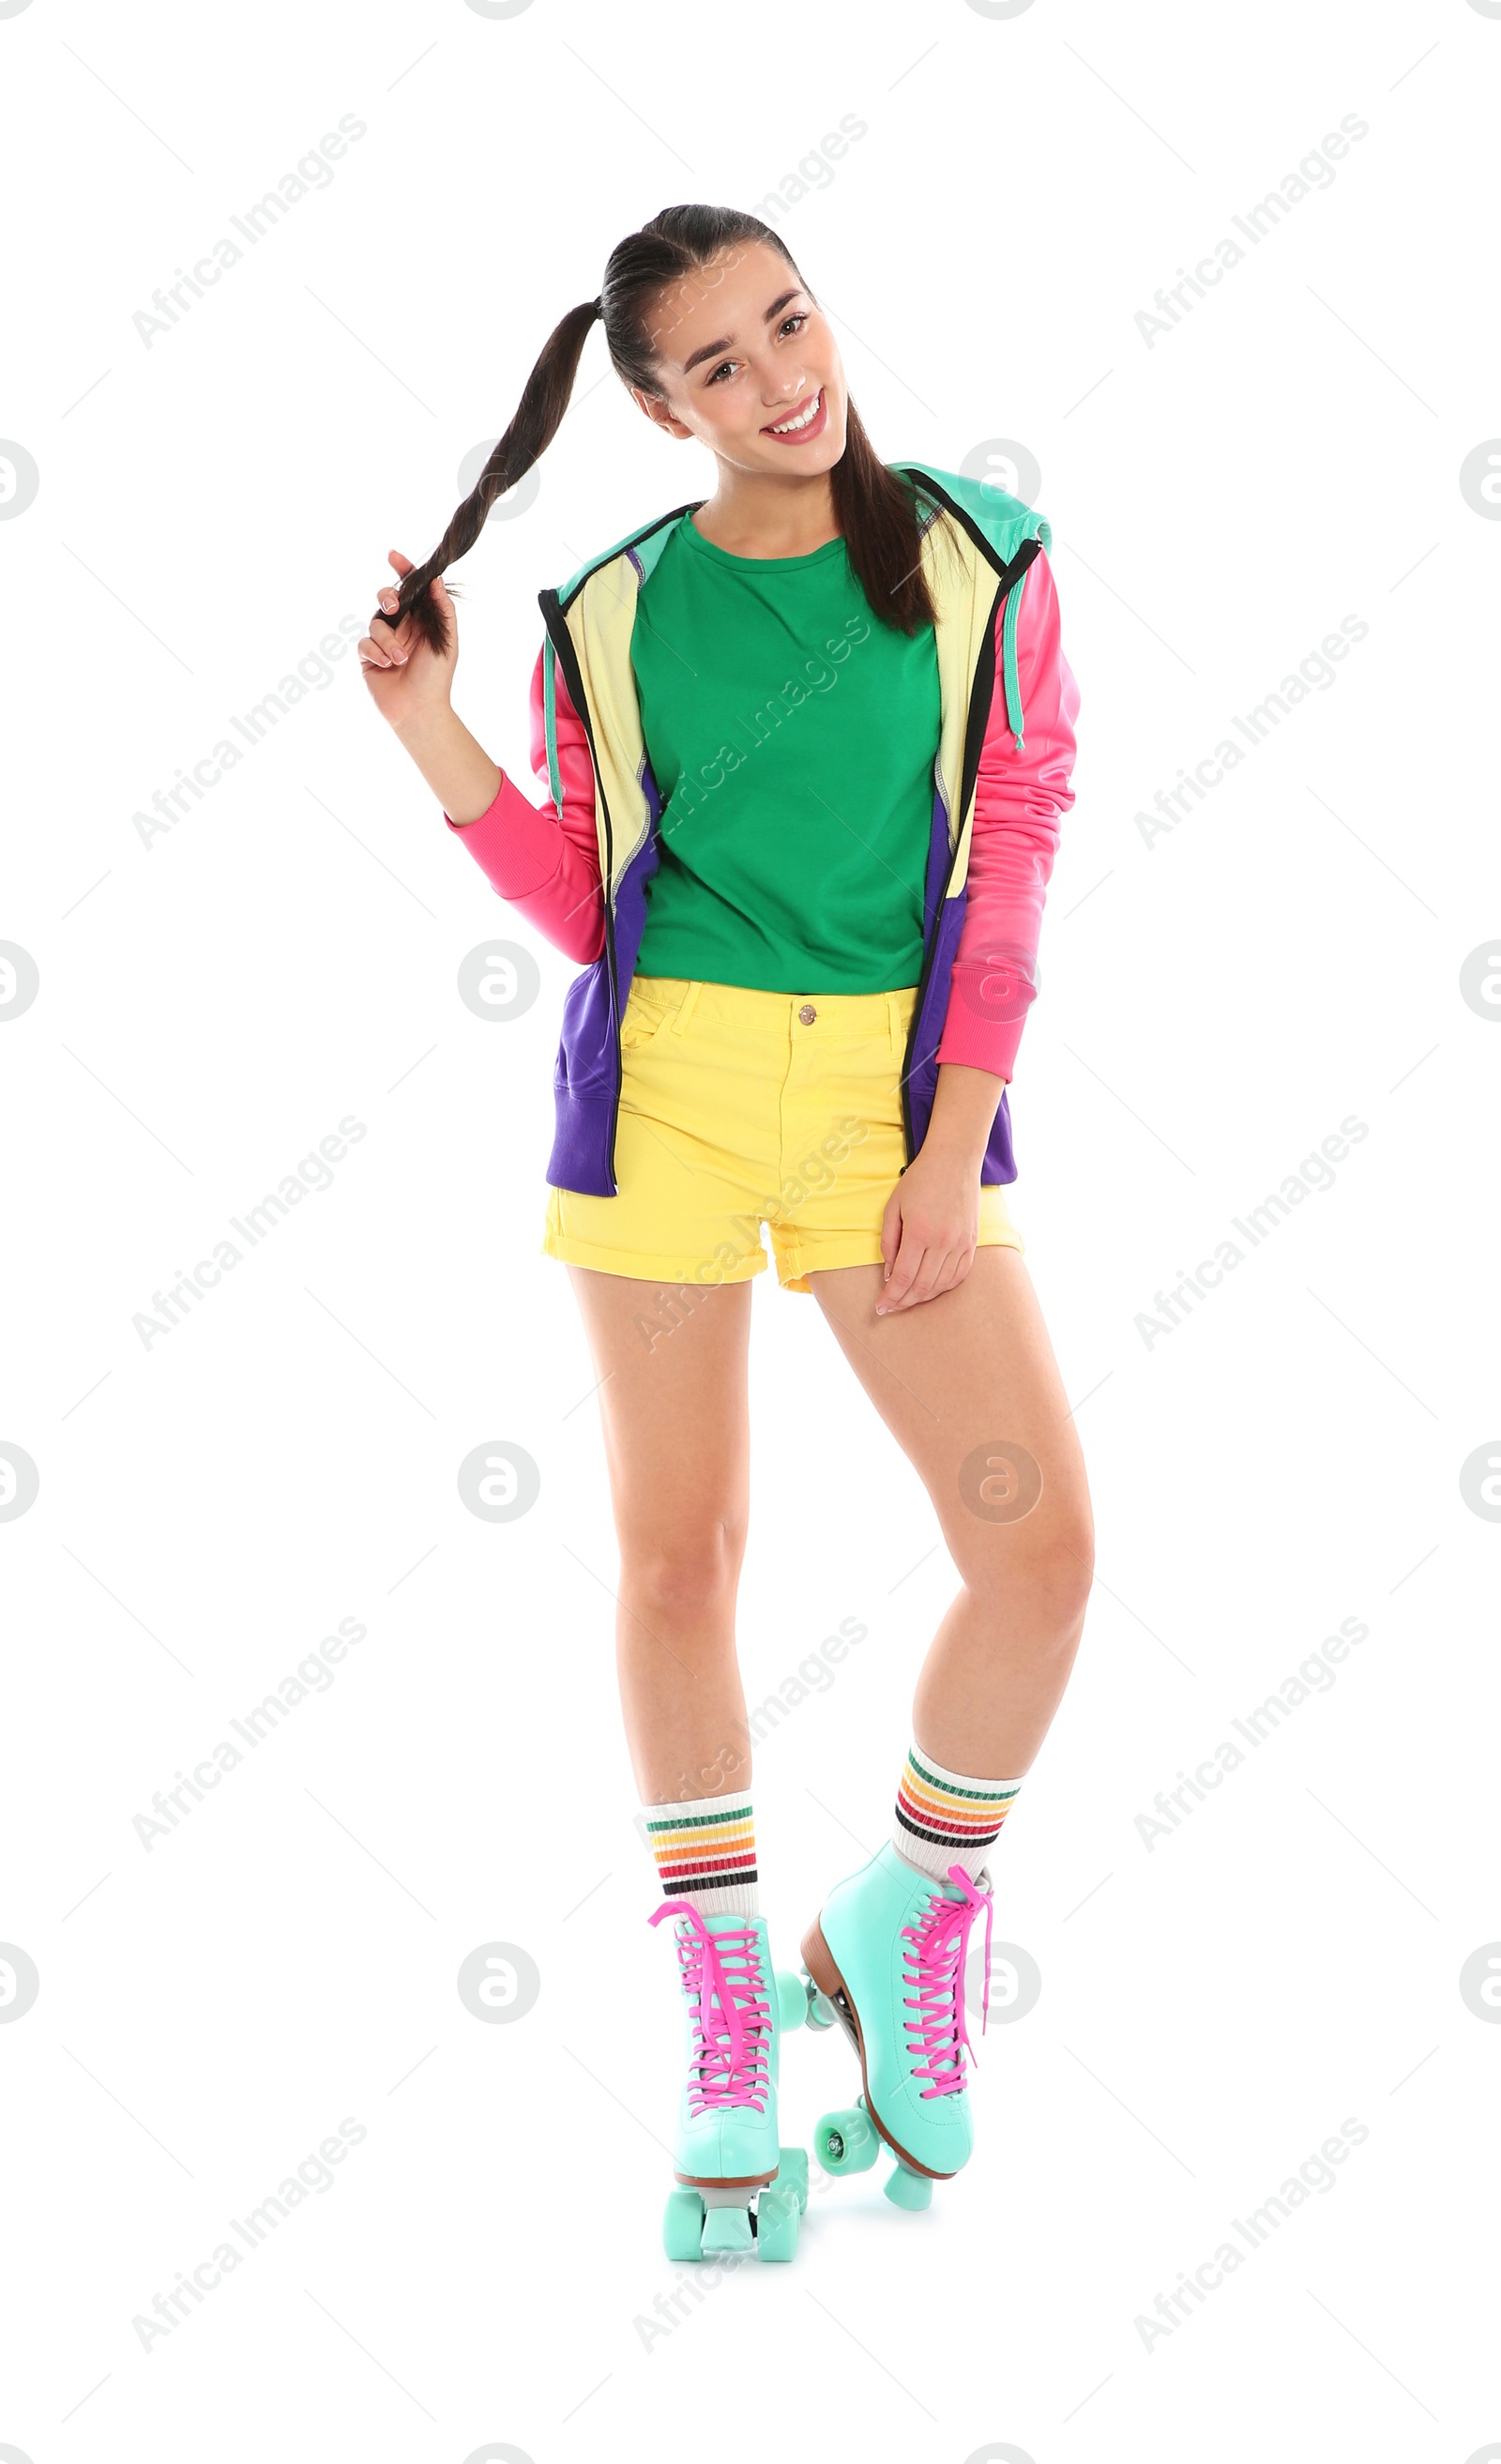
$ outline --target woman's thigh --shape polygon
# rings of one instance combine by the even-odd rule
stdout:
[[[967,1581],[1004,1580],[1023,1558],[1046,1554],[1055,1565],[1059,1589],[1087,1590],[1094,1540],[1082,1452],[1031,1278],[1014,1247],[980,1247],[964,1281],[934,1299],[883,1317],[875,1314],[884,1279],[881,1265],[857,1265],[812,1272],[810,1286],[854,1371],[929,1491],[951,1554]]]
[[[678,1560],[729,1539],[743,1549],[749,1505],[750,1453],[748,1371],[750,1298],[750,1283],[672,1286],[570,1264],[568,1270],[595,1362],[602,1430],[622,1551]]]

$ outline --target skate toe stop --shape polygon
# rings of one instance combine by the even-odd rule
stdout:
[[[933,2184],[930,2178],[914,2172],[899,2162],[883,2185],[884,2196],[901,2209],[916,2211],[926,2210],[932,2202]]]
[[[745,2206],[711,2208],[704,2222],[701,2249],[704,2257],[727,2255],[739,2252],[749,2252],[753,2244],[749,2211]]]

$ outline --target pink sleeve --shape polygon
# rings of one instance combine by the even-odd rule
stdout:
[[[555,735],[563,801],[560,813],[549,792],[540,809],[506,775],[489,808],[473,822],[460,825],[445,813],[449,828],[463,840],[499,894],[520,910],[544,936],[576,961],[590,962],[602,953],[605,938],[597,832],[593,766],[584,725],[573,707],[559,669],[555,678]],[[530,688],[531,757],[534,775],[542,783],[548,781],[543,682],[544,651],[539,653]]]
[[[1023,749],[1017,752],[1005,705],[1002,650],[1003,604],[996,617],[994,694],[979,762],[967,882],[967,906],[953,969],[951,993],[937,1060],[984,1068],[1010,1081],[1028,1008],[1035,996],[1034,968],[1046,890],[1052,871],[1061,817],[1076,801],[1069,781],[1076,750],[1074,724],[1079,706],[1079,691],[1061,647],[1058,603],[1051,566],[1044,551],[1027,568],[1017,625],[1016,659],[1021,693]]]

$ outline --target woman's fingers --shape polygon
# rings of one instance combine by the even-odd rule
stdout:
[[[882,1297],[878,1303],[877,1313],[900,1313],[940,1295],[950,1285],[945,1271],[957,1253],[930,1248],[919,1251],[910,1283],[903,1283],[899,1269],[884,1288]]]
[[[926,1253],[924,1243],[907,1221],[903,1220],[900,1222],[898,1245],[877,1303],[877,1314],[890,1313],[904,1305],[909,1290],[916,1279]]]
[[[972,1261],[973,1247],[964,1240],[951,1246],[933,1243],[916,1231],[915,1220],[906,1219],[898,1186],[882,1224],[882,1254],[890,1247],[886,1278],[877,1297],[876,1314],[899,1314],[947,1291],[964,1279]]]
[[[380,660],[365,658],[365,664],[401,665],[411,645],[401,640],[404,626],[389,633],[381,647],[387,655]],[[399,604],[399,592],[383,583],[376,593],[379,606],[385,615],[394,615]],[[400,550],[393,549],[388,552],[388,561],[401,579],[414,569],[412,561]],[[362,657],[366,651],[363,641],[359,647]]]
[[[410,628],[405,619],[398,626],[382,628],[382,636],[368,635],[358,647],[362,664],[386,667],[404,665],[410,649]],[[394,617],[399,605],[399,592],[388,584],[382,584],[376,593],[379,607],[385,615]],[[412,569],[411,561],[393,549],[388,554],[388,561],[402,574]]]
[[[367,666],[398,669],[406,663],[411,646],[411,629],[408,620],[403,619],[398,627],[382,627],[381,634],[377,637],[372,629],[357,646],[360,663]],[[397,593],[382,588],[377,595],[379,605],[393,615],[397,605]]]
[[[357,644],[357,651],[361,666],[398,669],[407,664],[422,638],[408,613],[399,624],[383,625],[380,636],[371,631]],[[383,616],[394,619],[400,603],[400,592],[389,584],[381,584],[376,593],[378,606]],[[434,577],[427,587],[430,599],[440,607],[450,612],[454,605],[442,576]],[[388,550],[388,561],[402,580],[416,569],[411,560],[399,550]],[[453,654],[450,631],[450,661]]]

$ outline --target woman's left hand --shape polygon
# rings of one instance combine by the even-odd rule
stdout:
[[[979,1216],[980,1160],[967,1148],[933,1143],[931,1133],[894,1189],[883,1214],[880,1240],[888,1276],[877,1304],[878,1315],[908,1309],[950,1289],[963,1281],[974,1260]]]

